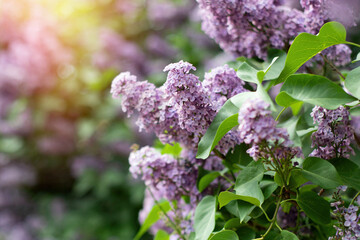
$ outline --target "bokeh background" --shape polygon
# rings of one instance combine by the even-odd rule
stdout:
[[[152,145],[156,139],[151,134],[139,133],[133,119],[128,119],[121,110],[120,101],[113,100],[109,92],[112,79],[123,70],[160,85],[167,75],[161,71],[169,63],[183,59],[193,63],[201,71],[231,58],[222,53],[214,42],[201,32],[195,1],[189,0],[45,0],[0,0],[0,240],[123,240],[132,239],[139,228],[138,213],[142,206],[144,190],[143,184],[132,179],[128,171],[128,157],[132,144]],[[152,239],[149,235],[143,239]]]
[[[199,77],[204,72],[234,59],[231,55],[225,53],[203,32],[195,0],[0,0],[0,240],[131,240],[139,228],[138,213],[142,206],[144,190],[143,183],[133,180],[128,171],[128,156],[134,143],[141,146],[159,144],[153,135],[137,131],[134,119],[130,119],[121,111],[120,102],[112,99],[109,92],[112,79],[121,71],[129,71],[140,78],[161,85],[167,76],[161,71],[169,63],[184,60],[196,65]],[[359,42],[359,35],[353,35],[353,41]],[[153,239],[149,234],[143,239]]]

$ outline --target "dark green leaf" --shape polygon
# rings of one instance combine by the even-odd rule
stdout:
[[[246,219],[256,206],[248,202],[242,201],[243,200],[238,200],[237,203],[237,210],[239,218],[240,218],[240,222],[244,222],[245,218]]]
[[[292,98],[294,99],[312,104],[321,106],[328,109],[337,109],[340,105],[351,102],[357,99],[349,95],[338,85],[324,77],[316,75],[306,74],[297,74],[289,77],[285,82],[281,89],[281,92],[284,92]]]
[[[201,178],[199,182],[198,187],[199,192],[201,192],[212,182],[218,177],[220,176],[220,173],[218,172],[211,172],[207,174]]]
[[[307,33],[302,33],[297,36],[294,40],[288,52],[287,57],[285,62],[285,66],[279,77],[276,81],[276,84],[283,82],[292,74],[296,72],[303,64],[320,52],[325,49],[329,47],[337,44],[346,43],[346,31],[343,25],[339,23],[335,22],[330,22],[323,25],[319,32],[319,34],[315,36],[311,34]]]
[[[335,159],[331,160],[332,165],[333,164],[337,171],[340,176],[340,177],[344,184],[352,187],[359,191],[360,191],[360,169],[358,165],[347,159],[343,158],[337,158],[339,159]]]
[[[357,98],[359,99],[360,97],[360,67],[357,67],[348,73],[345,80],[345,86],[348,90],[351,93]]]
[[[265,199],[269,198],[274,191],[278,188],[278,186],[274,181],[268,180],[264,180],[260,182],[260,187],[263,193],[264,197],[264,199]]]
[[[134,238],[134,240],[139,240],[144,233],[155,223],[159,220],[160,220],[162,215],[163,215],[163,212],[168,212],[171,208],[170,203],[167,201],[163,201],[165,202],[162,202],[158,205],[154,205],[154,206],[148,215],[141,227],[139,231]]]
[[[237,233],[239,237],[240,235],[240,240],[250,240],[255,239],[256,235],[256,233],[250,228],[244,226],[237,230]]]
[[[244,166],[248,165],[249,163],[253,161],[253,160],[246,151],[247,151],[247,147],[245,143],[241,143],[240,145],[236,145],[234,150],[227,153],[225,162],[224,163],[229,169],[233,169],[233,165],[236,164],[238,164]]]
[[[200,141],[198,147],[197,155],[196,157],[200,159],[206,159],[210,154],[213,149],[223,136],[230,130],[238,124],[238,114],[239,108],[245,100],[246,101],[250,96],[254,96],[254,92],[245,92],[237,95],[229,99],[223,106],[219,111],[205,134]]]
[[[228,230],[223,230],[213,235],[210,239],[211,240],[239,240],[238,236],[237,235],[234,231]]]
[[[207,240],[212,232],[215,226],[216,201],[216,198],[213,196],[205,196],[200,202],[196,208],[195,212],[194,223],[194,228],[196,236],[195,240]]]
[[[306,192],[301,192],[298,196],[297,202],[301,208],[309,218],[318,224],[322,224],[324,225],[330,223],[331,220],[330,215],[330,203],[325,200],[314,192],[310,191],[304,191]]]
[[[279,236],[274,239],[277,240],[299,240],[299,238],[293,233],[286,230],[283,230]]]
[[[242,196],[242,200],[249,202],[257,206],[261,206],[264,200],[264,197],[259,185],[259,182],[262,180],[264,172],[264,168],[261,161],[250,163],[247,167],[242,170],[236,180],[235,189],[237,196]]]
[[[289,183],[289,187],[292,188],[297,188],[308,181],[308,179],[304,178],[302,174],[302,170],[300,169],[295,169],[291,171],[290,179]]]
[[[238,218],[232,218],[226,222],[224,226],[224,229],[229,230],[234,230],[238,229],[241,225],[240,223],[240,219]]]
[[[341,181],[339,176],[334,166],[326,160],[320,158],[314,157],[309,157],[304,160],[303,165],[303,169],[302,173],[305,178],[325,189],[330,189],[335,188],[340,185],[341,185]]]

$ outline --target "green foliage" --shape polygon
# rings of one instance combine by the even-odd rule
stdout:
[[[249,202],[257,206],[261,206],[264,200],[264,196],[258,183],[262,180],[265,169],[264,168],[262,162],[258,161],[260,162],[255,162],[251,163],[245,168],[241,172],[237,178],[236,183],[234,188],[236,192],[236,195],[240,196],[242,200]]]
[[[345,80],[345,86],[352,95],[359,99],[360,99],[360,67],[357,67],[348,73]]]
[[[323,50],[331,46],[339,44],[346,43],[346,30],[340,23],[336,22],[330,22],[323,25],[319,32],[319,34],[315,36],[311,34],[307,33],[302,33],[297,36],[294,40],[288,52],[284,68],[279,77],[274,83],[277,84],[285,81],[290,75],[294,73],[306,62],[319,53]]]
[[[302,173],[305,178],[325,189],[330,189],[335,188],[342,184],[339,176],[335,168],[332,164],[325,160],[320,158],[313,157],[309,157],[304,160]]]
[[[289,76],[281,88],[280,93],[276,98],[277,103],[282,106],[287,107],[299,101],[321,106],[328,109],[335,109],[342,105],[356,100],[357,99],[349,95],[338,85],[332,82],[326,78],[321,76],[308,74],[300,74],[296,75]]]
[[[330,215],[330,203],[323,198],[318,195],[314,192],[310,191],[303,191],[305,192],[300,192],[299,196],[298,194],[297,202],[301,208],[309,218],[315,222],[315,223],[324,225],[329,224],[331,220]]]
[[[169,240],[170,237],[168,233],[163,230],[159,230],[156,234],[154,240]]]
[[[277,240],[298,240],[299,238],[293,233],[286,230],[283,230],[279,236],[274,239]]]
[[[254,96],[254,92],[245,92],[237,95],[228,100],[219,111],[205,134],[202,138],[199,143],[196,157],[202,159],[206,159],[210,154],[213,149],[223,136],[230,130],[238,124],[238,118],[239,104],[241,107],[241,104],[251,97]]]
[[[195,235],[195,240],[207,240],[212,232],[215,226],[215,221],[216,205],[217,201],[215,197],[213,196],[205,196],[200,202],[196,208],[195,215],[194,223]]]
[[[352,187],[358,191],[360,191],[360,177],[359,179],[360,173],[360,167],[356,164],[348,159],[342,158],[336,158],[338,159],[334,159],[330,162],[333,164],[341,179],[344,184]]]
[[[207,174],[200,178],[200,180],[198,184],[198,188],[199,192],[201,192],[212,182],[218,177],[221,175],[220,172],[211,172]]]
[[[213,235],[209,240],[239,240],[239,238],[237,234],[233,231],[229,230],[223,230]]]

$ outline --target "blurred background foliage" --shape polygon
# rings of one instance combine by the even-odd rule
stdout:
[[[153,145],[155,137],[138,131],[133,119],[128,119],[121,110],[119,101],[113,101],[109,92],[111,81],[120,71],[129,71],[142,80],[146,79],[158,85],[162,85],[166,75],[162,71],[167,64],[181,60],[193,63],[197,68],[197,75],[201,76],[212,67],[221,65],[234,58],[222,52],[216,44],[202,32],[195,0],[0,0],[0,239],[10,240],[131,240],[139,228],[138,213],[142,206],[144,190],[143,184],[132,179],[128,171],[128,157],[132,144]],[[353,40],[359,43],[359,34]],[[143,239],[152,239],[149,235]]]
[[[216,64],[219,48],[201,32],[194,1],[125,0],[0,0],[0,239],[9,240],[77,240],[102,240],[131,239],[139,228],[138,213],[142,206],[144,187],[142,183],[134,181],[128,173],[128,156],[132,144],[153,145],[154,136],[144,133],[139,133],[133,119],[127,119],[121,110],[119,102],[112,99],[109,93],[111,81],[120,71],[129,71],[140,78],[159,84],[166,78],[162,70],[168,63],[183,59],[193,63],[203,72],[206,67]],[[229,57],[223,54],[220,59]]]

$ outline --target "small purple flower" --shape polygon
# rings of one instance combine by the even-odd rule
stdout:
[[[253,146],[247,150],[251,157],[257,160],[260,158],[276,160],[274,158],[279,159],[291,159],[296,156],[300,157],[302,155],[300,147],[290,147],[292,144],[285,129],[276,128],[276,122],[271,115],[271,111],[267,109],[270,105],[259,99],[251,99],[243,104],[239,112],[238,120],[239,124],[238,131],[240,135],[240,141]]]
[[[314,151],[309,155],[312,156],[319,157],[325,159],[329,159],[337,157],[344,157],[348,158],[350,154],[354,154],[354,151],[350,145],[351,142],[354,138],[354,130],[350,124],[349,117],[349,113],[345,107],[341,106],[337,109],[333,110],[328,110],[324,108],[319,106],[315,106],[311,114],[314,120],[314,123],[318,123],[318,130],[312,134],[312,147],[315,147]]]

